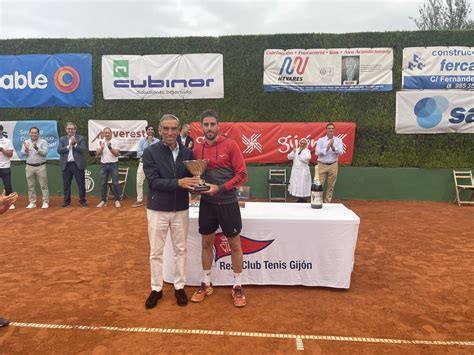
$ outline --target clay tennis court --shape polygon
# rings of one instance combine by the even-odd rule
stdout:
[[[145,311],[144,302],[149,293],[149,271],[145,208],[130,208],[133,199],[125,200],[120,210],[110,205],[102,210],[94,207],[98,200],[91,196],[89,209],[79,208],[76,197],[71,208],[59,209],[61,198],[53,198],[50,210],[26,210],[27,200],[21,197],[16,209],[1,216],[0,249],[0,315],[13,322],[9,327],[0,328],[0,353],[259,353],[293,353],[304,351],[309,353],[470,354],[474,352],[474,207],[433,202],[367,201],[342,201],[361,218],[356,253],[356,262],[349,291],[316,287],[246,286],[247,306],[241,310],[233,307],[229,287],[217,287],[214,294],[202,304],[190,304],[183,308],[176,306],[172,285],[166,284],[163,297],[155,309]],[[188,297],[193,289],[187,288]]]

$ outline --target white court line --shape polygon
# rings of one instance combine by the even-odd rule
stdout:
[[[266,338],[295,339],[298,347],[298,340],[301,340],[301,346],[303,346],[303,340],[318,340],[340,342],[374,343],[391,344],[431,345],[446,346],[474,346],[474,341],[443,341],[421,340],[400,339],[378,338],[354,337],[338,336],[289,334],[269,333],[242,332],[210,330],[186,329],[158,328],[132,327],[127,328],[123,327],[96,326],[80,325],[66,325],[16,322],[11,322],[9,326],[18,327],[53,329],[79,330],[100,331],[128,332],[143,333],[181,334],[204,335],[209,335],[230,336],[243,337]]]

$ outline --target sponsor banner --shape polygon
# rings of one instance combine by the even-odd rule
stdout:
[[[112,132],[112,137],[118,140],[120,148],[121,154],[128,156],[137,151],[139,142],[141,138],[146,137],[146,132],[145,128],[147,124],[147,120],[88,120],[88,146],[90,152],[95,152],[98,146],[99,140],[103,138],[103,129],[107,127],[111,128]]]
[[[0,107],[48,107],[52,106],[71,107],[92,107],[93,103],[92,86],[92,55],[83,53],[78,54],[30,55],[0,55]]]
[[[219,133],[235,140],[241,149],[247,163],[288,163],[287,155],[295,148],[299,146],[299,139],[306,138],[309,142],[308,148],[312,154],[312,162],[316,161],[315,151],[317,139],[325,135],[326,131],[325,129],[327,122],[314,122],[310,123],[294,122],[281,123],[273,122],[240,122],[236,123],[228,122],[219,122]],[[341,138],[343,143],[344,153],[339,159],[340,164],[350,164],[352,161],[355,137],[355,131],[356,127],[355,123],[341,122],[334,122],[336,127],[335,132],[335,136]],[[204,140],[201,125],[197,122],[191,123],[191,136],[199,142]]]
[[[2,121],[1,124],[3,125],[4,129],[3,133],[5,137],[11,140],[14,147],[14,151],[11,160],[16,161],[26,160],[26,157],[22,155],[21,151],[22,145],[24,140],[30,139],[29,134],[30,127],[37,127],[40,133],[39,136],[48,142],[48,154],[46,158],[48,160],[59,160],[59,154],[57,153],[57,149],[59,140],[57,128],[57,122],[52,120],[30,120],[28,121]]]
[[[474,90],[474,47],[412,47],[403,49],[402,86],[403,90],[437,89]]]
[[[274,49],[267,49],[264,54],[264,72],[263,83],[265,92],[286,91],[311,92],[326,92],[330,91],[339,92],[392,91],[392,80],[393,54],[392,48],[353,48],[351,49],[292,49],[288,50]]]
[[[341,288],[349,288],[354,264],[354,257],[360,220],[356,214],[341,204],[324,204],[324,208],[316,212],[306,204],[285,204],[246,202],[245,208],[241,209],[242,221],[241,244],[244,257],[242,279],[245,284],[299,285]],[[198,234],[198,207],[190,207],[189,212],[189,234],[187,239],[186,278],[188,285],[199,285],[202,280],[202,270],[195,265],[200,265],[202,237]],[[229,242],[222,232],[218,229],[213,248],[212,278],[215,285],[232,285],[234,280]],[[174,255],[171,238],[166,238],[163,257],[163,274],[165,282],[172,282],[174,278]]]
[[[460,91],[452,92],[426,91],[406,92],[397,92],[396,101],[396,133],[404,134],[437,133],[474,133],[474,96],[472,92],[464,92]]]
[[[102,56],[102,83],[104,99],[189,99],[224,98],[223,71],[223,58],[222,54],[201,53],[180,55],[175,54],[138,56],[134,55],[118,55]]]

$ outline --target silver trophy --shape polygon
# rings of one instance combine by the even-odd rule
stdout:
[[[204,172],[207,166],[209,160],[207,159],[203,159],[199,160],[189,160],[183,161],[183,162],[188,170],[195,177],[200,178],[200,177]],[[199,192],[208,191],[211,187],[205,183],[205,181],[201,179],[198,186],[195,186],[193,191]]]

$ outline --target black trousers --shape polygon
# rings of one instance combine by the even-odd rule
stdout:
[[[65,168],[62,172],[64,192],[64,203],[69,205],[71,202],[71,185],[73,177],[74,176],[78,187],[80,203],[82,204],[86,202],[85,179],[85,169],[79,169],[74,162],[67,163]]]
[[[7,196],[13,192],[12,186],[11,183],[11,169],[9,168],[0,168],[0,176],[2,179],[5,191],[6,196]]]

